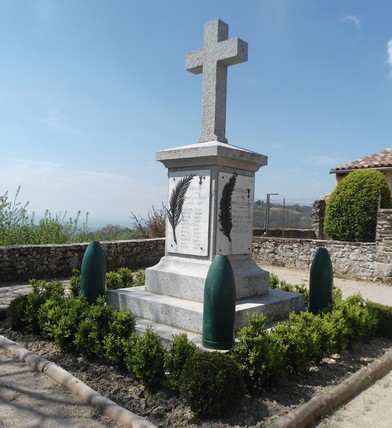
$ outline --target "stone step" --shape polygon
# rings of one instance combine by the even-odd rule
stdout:
[[[152,328],[153,331],[158,334],[161,339],[161,342],[165,348],[168,348],[171,344],[173,340],[173,336],[183,333],[187,334],[188,339],[196,344],[199,348],[204,349],[211,351],[211,349],[204,348],[202,344],[202,334],[197,333],[186,330],[181,329],[171,326],[165,324],[157,323],[153,321],[140,318],[136,318],[136,324],[135,329],[137,334],[144,334],[147,328]]]
[[[200,334],[202,333],[203,304],[199,302],[148,292],[144,286],[122,289],[108,291],[108,295],[107,300],[110,305],[119,310],[127,310],[133,312],[137,317],[155,322],[161,324],[166,325]],[[300,294],[285,292],[271,289],[268,294],[256,297],[238,300],[236,304],[235,327],[235,331],[247,324],[248,314],[252,312],[263,313],[266,317],[267,322],[280,319],[286,318],[291,311],[299,312],[304,306],[304,296]]]

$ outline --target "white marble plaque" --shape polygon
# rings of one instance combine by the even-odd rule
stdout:
[[[199,256],[208,256],[208,244],[210,201],[210,179],[211,175],[210,170],[196,170],[192,171],[169,172],[168,210],[166,230],[166,243],[168,252]]]
[[[252,250],[253,224],[254,188],[254,178],[225,172],[220,172],[218,180],[218,208],[216,252],[220,254],[228,255],[233,254],[251,254]]]

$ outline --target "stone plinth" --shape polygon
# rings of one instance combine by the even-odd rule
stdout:
[[[146,270],[146,290],[154,293],[165,294],[202,302],[205,279],[213,257],[217,254],[228,255],[234,272],[238,299],[262,295],[268,293],[268,273],[259,268],[251,258],[252,247],[254,191],[255,172],[267,163],[268,157],[219,142],[191,145],[158,152],[157,157],[168,169],[169,186],[168,209],[174,212],[178,207],[173,200],[184,180],[190,180],[188,185],[178,218],[178,224],[172,224],[169,217],[166,227],[166,243],[165,256],[157,266]]]
[[[304,305],[303,295],[268,290],[269,274],[256,265],[252,257],[252,239],[255,172],[268,161],[266,156],[218,142],[210,142],[171,149],[158,152],[157,157],[168,169],[168,194],[165,255],[158,264],[146,270],[146,286],[108,292],[108,303],[117,308],[130,310],[137,316],[150,322],[168,326],[200,334],[202,330],[204,284],[212,260],[216,254],[228,255],[233,269],[236,285],[236,314],[235,329],[246,326],[248,312],[263,312],[269,321],[286,317],[290,311],[299,311]]]
[[[132,289],[126,289],[112,290],[108,292],[108,304],[118,309],[127,310],[131,311],[139,317],[145,320],[153,321],[154,324],[160,324],[164,326],[170,326],[182,330],[193,332],[198,334],[202,333],[203,303],[180,298],[157,294],[146,291],[145,287],[136,287]],[[270,290],[270,292],[261,298],[255,297],[236,301],[235,327],[235,331],[247,325],[247,318],[249,313],[262,313],[266,316],[267,322],[281,319],[288,315],[291,311],[297,312],[303,308],[304,304],[304,295],[275,290]]]

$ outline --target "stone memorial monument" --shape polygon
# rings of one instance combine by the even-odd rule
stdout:
[[[298,311],[304,306],[303,296],[269,289],[268,282],[269,274],[257,266],[252,259],[252,243],[255,172],[267,164],[267,157],[229,144],[225,136],[227,79],[228,66],[247,61],[248,44],[239,38],[228,39],[228,25],[218,19],[205,23],[203,48],[186,53],[186,70],[196,74],[202,74],[202,114],[201,135],[198,143],[157,152],[157,158],[168,170],[168,193],[165,255],[157,265],[147,269],[145,286],[108,292],[108,303],[117,308],[130,310],[148,324],[155,324],[158,331],[167,326],[201,334],[202,328],[203,298],[204,284],[210,264],[217,253],[229,256],[236,283],[236,306],[235,329],[246,325],[248,311],[263,312],[269,320],[283,318],[292,310]]]

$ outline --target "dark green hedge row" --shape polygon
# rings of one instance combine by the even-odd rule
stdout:
[[[32,291],[29,295],[15,299],[7,310],[7,322],[10,327],[39,333],[52,340],[62,349],[85,354],[89,357],[102,359],[127,371],[151,391],[165,384],[177,392],[198,416],[210,417],[223,415],[235,410],[246,392],[255,393],[293,373],[303,373],[326,357],[351,347],[354,342],[366,339],[372,335],[391,338],[392,308],[365,301],[358,294],[342,301],[340,290],[335,289],[332,308],[315,316],[308,312],[290,315],[289,320],[279,323],[272,331],[267,331],[264,315],[250,314],[248,325],[237,332],[238,342],[231,353],[200,352],[184,333],[175,337],[169,350],[164,350],[157,335],[149,328],[143,336],[134,334],[135,318],[130,312],[115,311],[101,299],[94,305],[89,305],[81,296],[64,298],[64,287],[58,282],[32,281]],[[284,283],[285,290],[298,292],[298,287]]]

